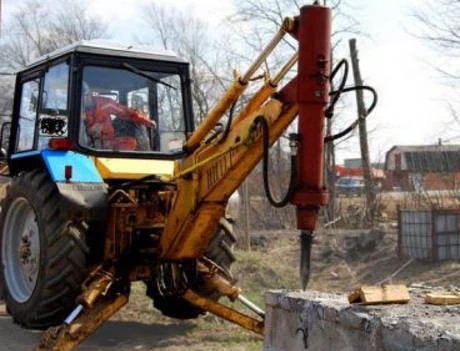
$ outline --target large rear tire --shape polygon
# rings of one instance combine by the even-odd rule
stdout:
[[[205,256],[221,267],[229,277],[232,277],[231,272],[231,266],[235,260],[232,247],[236,241],[231,224],[225,218],[221,218],[218,231],[210,243],[206,252]],[[152,281],[147,283],[147,295],[153,299],[153,304],[155,308],[162,312],[163,315],[173,318],[180,319],[193,319],[206,312],[183,299],[173,296],[162,296],[159,292],[155,282]],[[210,298],[216,301],[222,296],[214,290],[209,288],[203,283],[199,281],[193,289],[202,296]]]
[[[74,213],[69,205],[60,195],[56,186],[45,172],[33,171],[18,175],[12,181],[3,200],[0,221],[0,240],[1,246],[0,255],[1,263],[0,278],[4,283],[4,292],[7,309],[17,323],[30,328],[44,328],[61,323],[73,306],[87,272],[86,260],[88,249],[85,239],[87,227],[78,213]]]

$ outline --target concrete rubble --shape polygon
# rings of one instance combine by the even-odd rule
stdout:
[[[407,304],[373,305],[349,304],[345,295],[314,292],[270,291],[266,298],[266,318],[264,351],[291,351],[304,350],[333,351],[372,350],[405,351],[409,350],[424,351],[460,351],[460,305],[441,306],[424,304],[422,296],[427,290],[419,287],[410,289],[411,302]]]

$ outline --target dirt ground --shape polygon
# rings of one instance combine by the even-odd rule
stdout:
[[[372,231],[344,230],[329,230],[316,236],[317,240],[316,247],[313,252],[313,259],[315,272],[312,279],[312,288],[321,291],[332,291],[347,292],[353,285],[368,284],[379,284],[385,282],[401,283],[408,284],[417,283],[429,286],[436,286],[448,288],[453,286],[460,287],[460,261],[426,262],[401,258],[397,257],[397,234],[395,230],[376,230]],[[403,266],[405,267],[398,273],[394,275]]]
[[[409,261],[396,256],[396,230],[389,228],[385,230],[321,230],[316,233],[312,255],[312,273],[309,289],[314,290],[345,293],[360,284],[376,284],[386,280],[408,284],[419,284],[449,288],[460,287],[460,261],[451,261],[439,263],[419,262],[411,262],[399,273],[393,274]],[[130,303],[80,346],[77,350],[109,350],[116,351],[137,350],[160,351],[209,351],[213,350],[228,351],[242,351],[261,350],[262,346],[261,338],[210,315],[191,321],[176,321],[162,316],[153,309],[150,301],[146,297],[142,284],[134,284]],[[263,304],[265,290],[278,288],[297,289],[299,285],[298,280],[298,262],[299,252],[297,231],[265,231],[253,233],[253,243],[251,252],[236,251],[239,260],[234,270],[244,294],[259,304]],[[4,310],[4,306],[0,304],[0,350],[17,351],[30,350],[39,339],[41,332],[24,330],[14,324]]]

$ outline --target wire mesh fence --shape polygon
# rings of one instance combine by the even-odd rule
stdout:
[[[398,250],[400,257],[408,257],[418,259],[437,261],[460,259],[460,210],[452,210],[448,209],[444,210],[436,209],[426,210],[398,209]]]

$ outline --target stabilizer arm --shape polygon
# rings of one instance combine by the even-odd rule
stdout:
[[[43,335],[38,346],[33,351],[69,351],[73,350],[82,342],[96,331],[96,329],[104,323],[128,302],[128,296],[125,294],[120,294],[99,302],[91,309],[85,311],[75,320],[70,324],[63,324],[57,327],[48,329]]]
[[[114,269],[104,270],[99,267],[89,275],[87,286],[83,292],[77,299],[78,305],[66,319],[62,325],[50,328],[43,334],[39,344],[34,349],[34,351],[68,351],[72,350],[88,337],[94,333],[96,329],[104,323],[128,302],[128,294],[109,290],[113,287],[115,280]]]
[[[196,306],[212,313],[229,321],[239,325],[260,335],[263,335],[264,327],[264,321],[258,320],[224,305],[207,298],[201,296],[189,289],[184,293],[183,298],[191,303]]]

